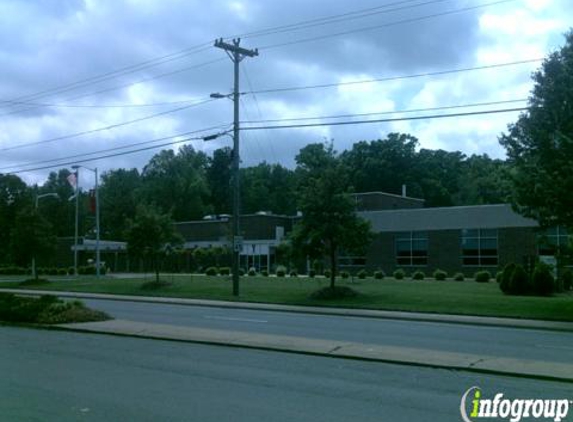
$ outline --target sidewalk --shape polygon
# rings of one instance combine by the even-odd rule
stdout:
[[[50,294],[65,298],[94,299],[152,303],[197,306],[271,311],[282,312],[288,312],[356,317],[390,319],[442,323],[488,326],[543,330],[573,332],[573,322],[567,322],[536,320],[474,316],[438,314],[376,310],[304,306],[243,302],[237,302],[210,300],[161,297],[116,295],[94,293],[72,292],[40,290],[31,290],[0,288],[0,292],[6,292],[24,295],[41,295]]]
[[[565,363],[557,363],[467,354],[400,347],[337,341],[312,339],[299,337],[262,334],[247,332],[227,331],[118,320],[109,321],[58,325],[57,329],[69,331],[94,333],[205,344],[246,348],[338,358],[353,359],[398,364],[467,371],[500,375],[573,382],[573,364]]]

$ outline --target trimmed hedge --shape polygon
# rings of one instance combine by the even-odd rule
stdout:
[[[364,270],[360,270],[357,274],[357,277],[360,279],[364,279],[368,277],[368,275],[367,271],[363,269]]]
[[[402,280],[406,276],[405,271],[401,269],[398,269],[393,272],[393,277],[398,280]]]
[[[489,282],[489,281],[491,278],[491,274],[489,271],[483,270],[485,271],[479,271],[474,274],[474,279],[476,282],[485,283]]]
[[[455,274],[453,278],[456,281],[464,281],[465,279],[465,275],[463,273],[459,272]]]
[[[374,272],[374,278],[380,280],[384,278],[385,276],[385,275],[384,271],[380,270],[378,270]]]
[[[447,276],[447,272],[446,272],[442,270],[438,269],[434,271],[433,276],[435,280],[441,281],[446,280]]]

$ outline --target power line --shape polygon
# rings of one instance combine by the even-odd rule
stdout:
[[[126,145],[83,153],[50,159],[13,165],[0,168],[0,171],[10,169],[14,169],[24,167],[42,165],[40,164],[55,163],[61,161],[93,155],[110,152],[142,145],[146,145],[166,140],[203,132],[211,131],[216,129],[223,130],[228,129],[229,125],[218,125],[198,130],[190,131],[146,141],[133,143]],[[59,164],[55,164],[57,167]]]
[[[266,50],[321,40],[344,35],[375,30],[395,26],[406,23],[412,23],[435,18],[469,11],[500,4],[517,1],[515,0],[501,0],[493,2],[481,4],[479,5],[426,15],[418,17],[405,19],[374,26],[366,27],[330,34],[291,41],[275,44],[270,44],[259,48],[259,50]]]
[[[252,126],[243,126],[241,130],[265,130],[301,128],[350,125],[365,124],[393,122],[399,121],[420,120],[459,117],[464,117],[477,115],[481,115],[501,113],[523,111],[528,110],[527,106],[519,108],[477,111],[464,113],[443,114],[395,118],[368,120],[362,120],[335,122],[312,123],[304,124],[282,125]]]
[[[510,62],[488,65],[463,68],[415,74],[394,76],[379,78],[363,80],[321,84],[292,87],[273,88],[247,92],[247,94],[262,94],[312,89],[317,89],[352,85],[359,84],[385,82],[391,81],[424,77],[438,76],[471,71],[492,69],[510,66],[532,63],[542,61],[542,58],[534,58],[525,60]]]
[[[333,115],[324,116],[304,117],[274,119],[243,121],[241,123],[253,124],[262,123],[286,122],[291,121],[304,121],[313,120],[332,119],[345,118],[360,117],[381,115],[410,113],[419,112],[435,111],[452,109],[467,108],[485,106],[497,105],[529,101],[526,97],[525,99],[506,100],[468,104],[425,108],[412,109],[388,111],[364,113]]]
[[[9,147],[1,148],[0,151],[8,151],[32,146],[49,143],[61,140],[73,138],[106,130],[115,129],[115,128],[132,124],[180,111],[201,105],[216,100],[211,98],[200,102],[172,109],[162,112],[149,115],[139,118],[94,129],[57,137],[47,139],[33,142],[19,144]]]

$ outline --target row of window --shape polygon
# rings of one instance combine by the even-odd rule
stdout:
[[[498,266],[498,229],[463,229],[461,233],[461,261],[464,266]],[[405,232],[396,234],[395,241],[396,265],[401,266],[426,266],[428,262],[428,232],[418,231],[420,232]],[[569,236],[566,230],[558,227],[545,231],[538,236],[539,255],[554,255],[558,249],[569,243]],[[357,266],[365,264],[365,257],[344,257],[341,266]]]

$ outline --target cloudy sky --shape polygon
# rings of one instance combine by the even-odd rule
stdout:
[[[95,158],[164,144],[176,149],[181,145],[168,143],[229,130],[233,114],[231,100],[209,100],[210,92],[231,93],[234,68],[223,50],[213,47],[216,38],[240,36],[243,48],[259,48],[259,56],[242,60],[241,68],[241,119],[244,127],[412,117],[523,107],[531,87],[530,74],[542,63],[536,60],[559,48],[573,16],[570,0],[367,0],[352,2],[340,0],[215,0],[211,1],[169,0],[0,0],[0,173],[50,166],[67,167],[75,160],[91,159],[81,163],[104,171],[120,167],[142,167],[159,148],[106,158]],[[467,154],[485,153],[497,158],[505,155],[496,138],[518,116],[513,112],[454,118],[407,120],[354,125],[242,131],[241,139],[242,166],[267,161],[292,166],[298,149],[309,143],[333,139],[337,150],[347,149],[356,141],[378,139],[393,131],[407,132],[419,138],[422,148],[459,150]],[[191,140],[193,147],[207,152],[232,143],[228,136],[212,141]],[[42,183],[53,168],[17,173],[29,183]],[[327,116],[346,116],[307,120]]]

